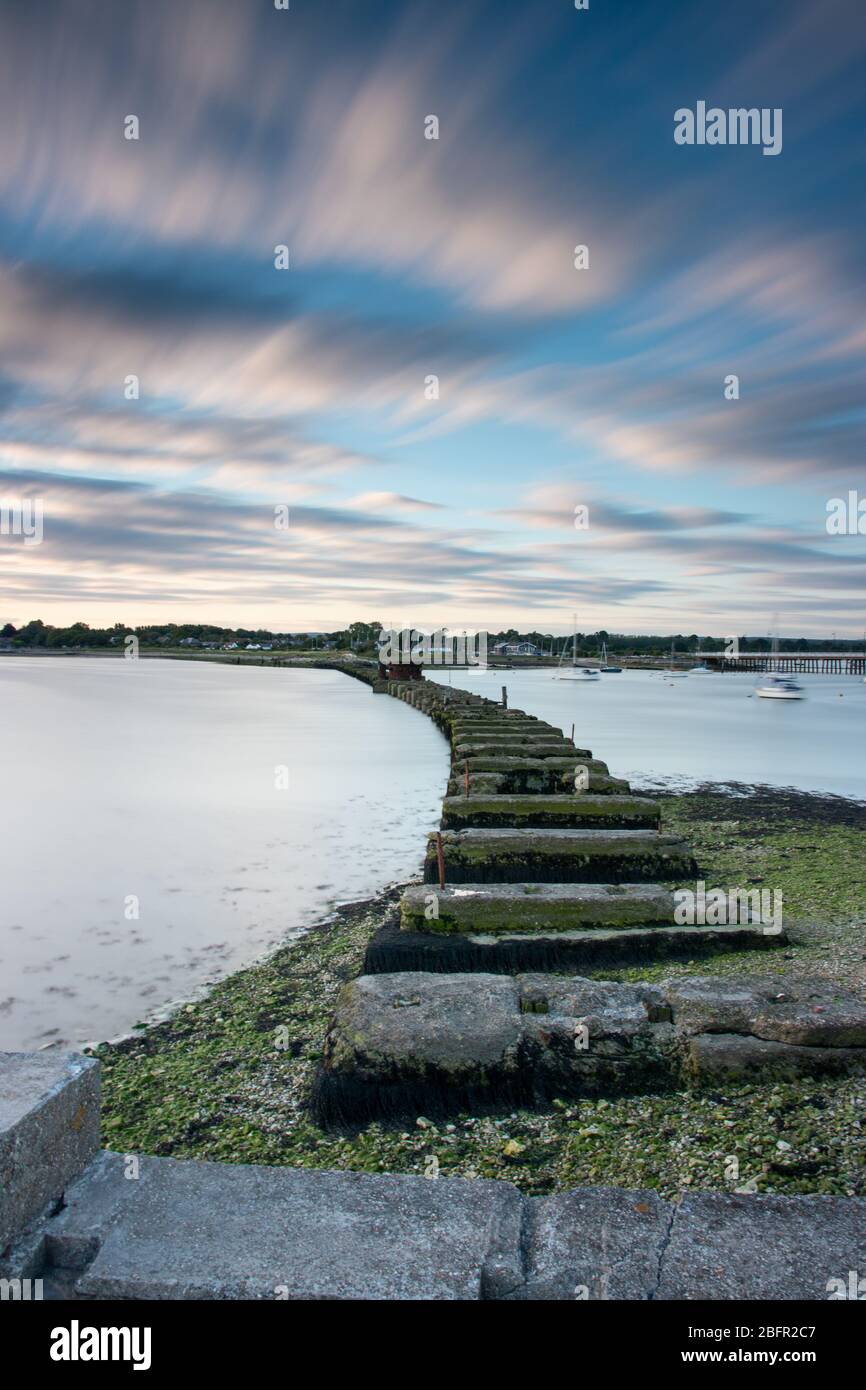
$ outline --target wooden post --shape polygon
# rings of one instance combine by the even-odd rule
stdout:
[[[574,739],[575,729],[575,724],[573,723],[571,727],[571,740],[573,743]]]
[[[468,761],[464,761],[464,793],[467,798],[469,795],[469,776]]]
[[[507,690],[506,686],[502,686],[502,707],[507,709]]]
[[[445,868],[443,842],[441,832],[437,832],[437,860],[440,890],[445,888]]]

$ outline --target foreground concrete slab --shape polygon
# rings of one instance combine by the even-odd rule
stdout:
[[[674,1208],[651,1191],[588,1187],[527,1203],[524,1239],[526,1255],[525,1282],[511,1297],[526,1300],[647,1300],[654,1297],[658,1287],[661,1257],[674,1217]]]
[[[540,882],[557,883],[635,883],[695,878],[698,868],[688,844],[678,836],[647,830],[551,829],[473,829],[441,832],[447,882],[464,884]],[[429,837],[424,873],[425,882],[438,883],[436,833]]]
[[[403,895],[400,906],[402,929],[412,931],[496,933],[569,931],[580,927],[624,927],[653,924],[673,924],[675,902],[672,891],[657,884],[584,884],[505,884],[411,887]]]
[[[660,1268],[656,1298],[660,1300],[826,1300],[840,1297],[839,1286],[848,1288],[850,1271],[866,1270],[866,1199],[825,1196],[784,1197],[702,1193],[686,1196],[676,1210]]]
[[[560,828],[587,826],[617,829],[657,829],[660,818],[659,803],[648,798],[635,796],[584,794],[524,795],[500,795],[486,796],[471,792],[469,796],[449,796],[443,800],[442,823],[445,828],[485,827]]]
[[[138,1178],[124,1178],[125,1161],[122,1155],[109,1155],[68,1194],[66,1209],[47,1227],[46,1244],[52,1270],[77,1269],[76,1296],[103,1299],[297,1299],[456,1300],[505,1295],[521,1283],[520,1240],[522,1197],[510,1184],[490,1181],[430,1181],[423,1178],[141,1158]]]
[[[143,1158],[136,1180],[125,1178],[126,1158],[105,1152],[69,1191],[67,1208],[44,1224],[40,1270],[50,1295],[76,1299],[437,1300],[815,1300],[851,1297],[851,1272],[866,1268],[866,1199],[691,1193],[671,1203],[651,1191],[587,1187],[543,1198],[525,1198],[509,1183],[303,1170]]]
[[[83,1170],[99,1146],[99,1067],[93,1060],[78,1054],[46,1051],[34,1053],[0,1053],[0,1254],[40,1211],[60,1198],[66,1185]]]

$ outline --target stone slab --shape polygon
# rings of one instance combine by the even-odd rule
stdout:
[[[448,786],[448,796],[464,796],[466,792],[466,772],[469,778],[469,794],[486,796],[503,794],[514,795],[577,794],[573,769],[567,772],[545,768],[543,762],[537,767],[504,771],[483,771],[463,769],[458,762],[454,764]],[[630,788],[627,781],[589,770],[585,791],[596,795],[629,794]]]
[[[647,882],[694,878],[698,869],[688,845],[678,836],[647,830],[549,829],[472,829],[441,832],[447,883],[515,883],[528,882],[573,883]],[[424,870],[424,882],[439,883],[435,831],[429,838]]]
[[[553,1096],[611,1094],[672,1084],[679,1064],[671,1055],[674,1041],[662,998],[656,988],[547,975],[431,974],[411,972],[363,976],[344,987],[327,1038],[313,1096],[318,1122],[328,1127],[422,1114],[448,1114],[470,1106],[530,1105]],[[578,1023],[587,1041],[576,1046]]]
[[[733,1034],[692,1034],[677,1027],[677,981],[633,985],[566,974],[525,974],[401,972],[364,976],[346,986],[327,1037],[315,1100],[320,1121],[329,1125],[411,1114],[452,1113],[474,1103],[485,1108],[537,1103],[552,1096],[622,1094],[717,1080],[726,1073],[763,1077],[861,1073],[866,1069],[866,1049],[783,1043]],[[714,983],[722,999],[730,981],[722,977],[703,980],[706,991]],[[839,1012],[847,1018],[848,1001],[842,998]]]
[[[600,826],[613,829],[656,829],[659,823],[660,811],[657,801],[637,796],[600,795],[589,792],[578,794],[513,795],[509,794],[486,796],[470,791],[470,796],[448,796],[443,800],[442,825],[447,828],[485,827],[556,828]]]
[[[83,1170],[99,1146],[99,1064],[77,1053],[47,1051],[32,1053],[0,1053],[0,1253],[49,1204],[58,1200],[69,1182]]]
[[[654,926],[643,928],[581,928],[573,931],[500,933],[408,931],[389,924],[374,934],[367,947],[363,972],[371,974],[401,971],[515,973],[530,971],[554,971],[580,973],[601,967],[617,967],[662,959],[689,959],[735,950],[773,949],[785,944],[786,935],[768,937],[757,927]]]
[[[466,884],[441,888],[429,886],[408,887],[400,902],[401,924],[404,930],[489,933],[553,931],[566,931],[580,927],[623,927],[653,924],[673,924],[674,893],[658,884],[580,884]]]
[[[512,754],[523,753],[534,758],[561,757],[574,753],[574,746],[570,741],[560,738],[535,737],[531,738],[507,739],[498,735],[461,738],[460,742],[453,745],[453,757],[459,761],[473,755],[506,756]]]
[[[498,772],[529,773],[540,771],[550,774],[558,772],[569,776],[573,785],[575,769],[579,766],[587,768],[590,773],[609,775],[608,767],[604,762],[593,758],[590,749],[571,748],[565,757],[538,758],[529,753],[511,754],[474,754],[462,759],[453,758],[451,774],[456,775],[466,764],[471,772]]]
[[[405,1300],[471,1300],[508,1294],[522,1281],[519,1246],[522,1199],[515,1187],[503,1182],[337,1172],[142,1157],[138,1179],[122,1178],[123,1156],[111,1154],[108,1169],[101,1167],[96,1187],[86,1178],[79,1184],[66,1211],[50,1224],[49,1247],[60,1266],[97,1236],[97,1247],[76,1283],[77,1297],[98,1299]],[[106,1186],[124,1186],[106,1208]]]
[[[678,1207],[661,1264],[656,1300],[748,1300],[753,1301],[828,1300],[835,1291],[834,1280],[847,1282],[850,1270],[866,1272],[866,1198],[844,1198],[829,1196],[781,1196],[702,1193],[686,1196]]]
[[[674,1209],[653,1191],[589,1187],[528,1202],[525,1235],[525,1282],[511,1297],[523,1300],[587,1301],[608,1300],[647,1300],[654,1297],[659,1281],[661,1256],[673,1219]]]
[[[799,981],[770,976],[765,978],[732,979],[724,983],[714,977],[691,977],[671,986],[670,995],[678,1027],[688,1033],[746,1034],[771,1042],[845,1048],[866,1046],[866,1003],[851,991],[826,980],[814,979]]]
[[[686,1069],[691,1080],[708,1084],[749,1078],[767,1081],[775,1079],[791,1080],[801,1076],[841,1076],[866,1072],[866,1049],[792,1044],[766,1040],[740,1034],[707,1033],[689,1037],[686,1049]]]

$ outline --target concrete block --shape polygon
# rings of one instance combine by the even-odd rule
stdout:
[[[465,830],[442,832],[447,884],[461,884],[541,882],[556,883],[585,883],[646,882],[693,878],[698,869],[688,844],[678,836],[643,830],[470,828]],[[435,833],[429,837],[424,873],[425,882],[438,883]]]
[[[386,1300],[470,1300],[507,1295],[522,1282],[519,1249],[522,1197],[512,1185],[499,1182],[383,1175],[143,1158],[138,1179],[124,1180],[120,1173],[123,1157],[114,1154],[92,1183],[86,1178],[75,1191],[73,1204],[54,1221],[48,1244],[60,1262],[89,1247],[96,1232],[97,1247],[75,1284],[77,1297],[103,1299]]]
[[[442,823],[445,828],[460,829],[468,827],[539,828],[598,827],[616,829],[657,829],[661,817],[658,802],[645,797],[616,795],[600,795],[589,792],[579,794],[515,795],[511,794],[486,796],[470,790],[470,796],[448,796],[443,801]]]
[[[837,1288],[831,1281],[848,1281],[850,1271],[866,1272],[866,1199],[825,1196],[745,1196],[705,1193],[686,1196],[678,1206],[662,1263],[656,1298],[660,1300],[747,1300],[751,1301],[828,1300]],[[775,1321],[786,1322],[780,1313]]]
[[[67,1184],[83,1170],[99,1146],[99,1066],[95,1060],[73,1053],[47,1051],[34,1053],[0,1053],[0,1253],[49,1204],[60,1198]]]
[[[646,1300],[654,1295],[659,1280],[660,1258],[673,1218],[673,1208],[652,1191],[588,1187],[527,1202],[525,1283],[512,1297],[531,1300],[593,1301],[600,1300]]]

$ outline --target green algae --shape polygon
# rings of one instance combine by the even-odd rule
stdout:
[[[494,1118],[466,1114],[436,1126],[423,1117],[400,1131],[373,1124],[356,1134],[324,1134],[310,1119],[306,1101],[341,985],[360,971],[367,940],[395,909],[397,892],[342,911],[266,961],[228,977],[201,1000],[118,1046],[102,1046],[104,1143],[116,1151],[373,1172],[428,1173],[435,1157],[440,1176],[507,1178],[529,1193],[549,1192],[588,1183],[653,1188],[666,1197],[683,1190],[728,1190],[754,1185],[760,1192],[866,1194],[866,1080],[853,1078],[770,1085],[736,1084],[720,1090],[552,1103],[547,1109]],[[866,817],[852,802],[756,790],[744,796],[704,791],[660,798],[664,829],[689,838],[708,883],[782,889],[790,946],[775,952],[733,952],[694,962],[672,962],[594,972],[608,978],[650,980],[682,974],[818,974],[862,989],[866,964],[866,882],[863,875]]]

